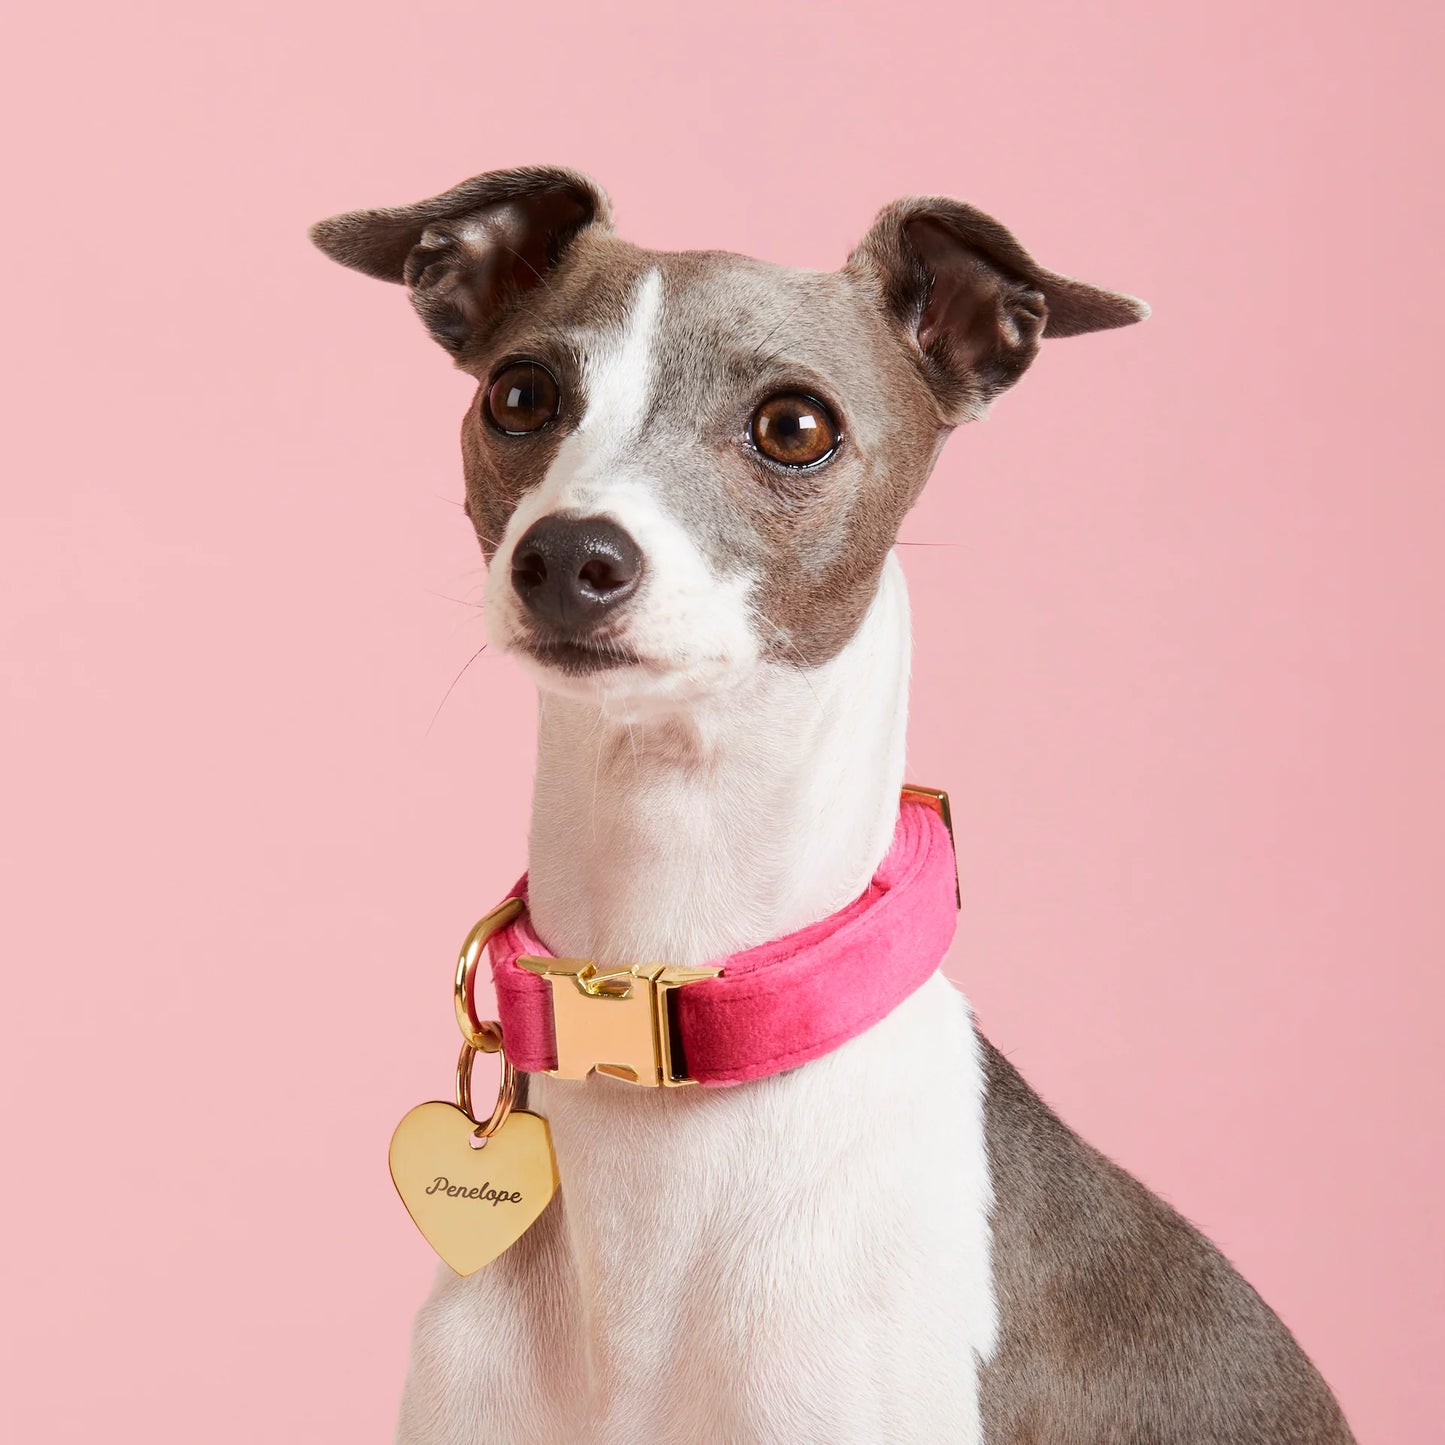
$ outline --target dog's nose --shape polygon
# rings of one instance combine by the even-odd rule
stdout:
[[[545,623],[581,632],[599,623],[609,610],[632,594],[638,585],[643,559],[636,542],[619,525],[603,517],[573,517],[554,515],[537,520],[519,539],[512,560],[512,581],[515,591],[532,616]]]

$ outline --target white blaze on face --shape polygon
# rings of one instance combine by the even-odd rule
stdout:
[[[490,569],[485,595],[489,633],[503,650],[514,649],[526,629],[522,609],[510,583],[511,557],[518,539],[538,520],[553,513],[608,517],[634,538],[643,554],[643,581],[634,597],[623,605],[611,640],[625,644],[652,665],[623,668],[581,677],[568,677],[519,655],[545,688],[631,710],[685,702],[751,670],[759,656],[748,599],[753,585],[745,575],[719,578],[687,531],[663,505],[654,478],[669,458],[649,454],[641,437],[652,402],[656,350],[664,304],[661,272],[653,268],[640,280],[621,326],[574,333],[581,356],[587,409],[573,432],[563,441],[541,485],[521,500],[508,523]]]
[[[622,446],[636,437],[645,422],[652,391],[655,347],[662,311],[662,282],[660,273],[653,268],[640,281],[623,331],[598,338],[582,336],[588,406],[574,437],[586,438],[593,448],[610,445]]]

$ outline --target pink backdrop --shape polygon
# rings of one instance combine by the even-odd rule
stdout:
[[[1438,1439],[1445,1280],[1441,1255],[1441,644],[1439,6],[849,3],[807,8],[740,0],[714,13],[638,5],[88,4],[29,9],[6,50],[7,333],[3,567],[6,1212],[3,1434],[14,1441],[355,1441],[388,1439],[410,1318],[432,1266],[389,1188],[383,1153],[396,1116],[448,1088],[456,1041],[447,992],[454,945],[521,865],[534,704],[516,670],[477,651],[479,561],[461,515],[456,429],[468,390],[392,290],[335,269],[304,243],[305,224],[341,207],[409,201],[485,168],[549,159],[590,169],[611,189],[625,234],[656,247],[721,247],[833,267],[884,201],[904,192],[951,191],[1003,216],[1047,264],[1149,298],[1156,319],[1136,330],[1056,344],[990,421],[955,438],[904,538],[919,620],[911,774],[954,793],[967,905],[952,965],[992,1034],[1067,1118],[1205,1227],[1277,1307],[1336,1386],[1364,1441],[1419,1445]]]

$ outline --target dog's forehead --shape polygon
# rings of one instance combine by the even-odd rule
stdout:
[[[862,385],[890,350],[882,319],[847,273],[802,270],[719,251],[662,252],[645,249],[607,235],[580,237],[556,281],[535,310],[562,334],[585,360],[613,353],[621,336],[637,330],[640,307],[648,309],[645,343],[654,359],[656,402],[699,402],[707,396],[772,380],[805,386],[811,383],[843,393]]]
[[[755,352],[763,348],[826,345],[835,327],[849,332],[856,326],[858,307],[851,290],[837,273],[795,269],[724,252],[684,252],[680,253],[645,253],[645,263],[658,271],[668,303],[667,317],[671,339],[718,342]]]

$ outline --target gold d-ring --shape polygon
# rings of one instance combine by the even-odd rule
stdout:
[[[479,1051],[470,1044],[463,1044],[457,1064],[456,1095],[457,1107],[477,1126],[473,1137],[484,1142],[505,1122],[515,1103],[517,1088],[517,1071],[500,1048],[501,1070],[496,1103],[489,1119],[484,1123],[478,1123],[473,1112],[471,1094],[471,1074],[474,1061]],[[500,1039],[500,1026],[493,1024],[496,1029]]]
[[[524,904],[520,898],[510,897],[482,918],[471,930],[464,941],[457,965],[454,986],[454,1001],[457,1020],[466,1045],[477,1052],[494,1053],[501,1049],[500,1024],[484,1023],[476,1017],[474,1001],[475,972],[491,937],[514,921],[523,912]]]

